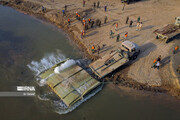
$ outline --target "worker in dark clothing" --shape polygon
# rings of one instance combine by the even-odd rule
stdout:
[[[124,12],[125,6],[125,4],[123,4],[122,12],[123,10]]]
[[[119,42],[120,36],[120,34],[118,34],[117,37],[116,42]]]
[[[100,46],[98,44],[97,51],[99,55],[100,50]]]
[[[99,8],[100,2],[98,0],[97,4],[97,8]]]
[[[85,7],[85,0],[83,0],[83,7]]]
[[[42,12],[45,13],[46,12],[46,8],[42,6]]]
[[[64,6],[66,12],[67,9],[67,5]]]
[[[157,61],[159,61],[160,63],[161,59],[161,54],[157,59]]]
[[[94,9],[96,6],[96,2],[94,2]]]
[[[140,15],[137,19],[137,23],[141,22],[140,21]]]
[[[96,26],[100,25],[99,24],[99,21],[101,20],[97,19],[96,22]]]
[[[133,21],[131,19],[129,26],[130,27],[132,27]]]
[[[99,20],[99,22],[98,26],[101,27],[101,20]]]
[[[107,20],[107,16],[105,16],[104,20],[104,24],[106,24]]]
[[[107,10],[107,6],[105,4],[104,9],[106,13]]]
[[[114,33],[111,29],[110,31],[109,35],[110,33],[110,38],[113,38],[113,35]]]
[[[93,28],[94,22],[93,20],[91,23],[91,28]]]
[[[127,16],[126,20],[126,24],[128,24],[129,16]]]

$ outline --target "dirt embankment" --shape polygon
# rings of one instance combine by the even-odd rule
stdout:
[[[85,56],[83,57],[87,57],[93,60],[97,59],[98,57],[89,53],[89,52],[84,44],[80,41],[79,40],[73,33],[73,28],[69,27],[66,18],[69,17],[67,18],[71,18],[76,17],[71,14],[66,13],[66,17],[63,17],[62,12],[61,14],[59,10],[51,9],[47,9],[47,7],[45,12],[42,11],[42,8],[43,6],[39,4],[33,2],[21,0],[12,0],[8,1],[0,1],[0,4],[7,6],[13,7],[14,8],[25,14],[31,15],[43,20],[50,22],[54,24],[65,31],[72,38],[79,48],[84,54]],[[92,10],[87,10],[85,11],[81,11],[81,14],[86,14],[87,11],[91,11]]]
[[[170,92],[171,94],[180,97],[180,90],[174,87],[175,85],[171,86],[172,82],[166,83],[171,80],[167,79],[168,66],[166,64],[159,73],[158,70],[151,70],[151,63],[154,58],[154,54],[156,58],[160,53],[164,58],[168,57],[167,51],[169,51],[169,49],[173,44],[166,45],[162,42],[158,42],[153,40],[151,34],[155,26],[153,25],[158,25],[158,23],[164,24],[168,20],[164,21],[157,19],[150,20],[156,17],[154,13],[157,13],[157,16],[165,17],[157,10],[162,8],[157,6],[161,3],[156,3],[155,4],[156,0],[152,0],[144,6],[143,2],[142,4],[128,7],[126,7],[127,11],[119,12],[121,9],[119,5],[114,3],[120,2],[115,0],[111,2],[101,3],[104,5],[108,5],[108,9],[111,9],[104,14],[103,7],[96,10],[90,5],[84,8],[80,7],[79,4],[70,10],[66,11],[66,16],[62,16],[62,5],[60,9],[59,2],[52,0],[49,4],[50,7],[46,7],[46,11],[42,12],[42,6],[47,6],[46,3],[48,1],[39,2],[35,2],[32,0],[24,1],[26,0],[5,0],[0,2],[0,4],[12,7],[26,14],[32,15],[38,18],[45,20],[54,24],[61,28],[68,33],[78,46],[85,54],[85,56],[91,59],[97,59],[97,54],[92,54],[89,48],[89,44],[106,44],[106,48],[100,51],[100,57],[112,50],[117,49],[119,43],[114,42],[115,38],[109,40],[109,30],[114,28],[114,23],[118,22],[120,26],[121,35],[124,28],[124,31],[129,30],[131,34],[128,39],[141,45],[141,49],[142,53],[136,62],[130,65],[121,67],[121,71],[119,73],[118,71],[112,76],[104,78],[109,82],[110,81],[119,86],[131,87],[135,89],[141,90],[145,90],[157,92]],[[85,16],[97,18],[99,17],[102,20],[104,16],[108,16],[108,23],[101,26],[103,27],[96,27],[91,30],[89,30],[86,38],[82,40],[80,38],[80,33],[83,28],[81,23],[76,20],[75,15],[76,9],[82,17],[88,18]],[[147,24],[140,33],[133,30],[135,26],[133,26],[133,29],[122,23],[122,20],[125,20],[126,16],[125,12],[129,15],[131,19],[135,19],[138,15],[137,15],[136,11],[139,11],[145,20],[143,22]],[[71,18],[71,25],[68,25],[67,18]],[[143,13],[143,7],[144,7],[148,10]],[[152,8],[152,13],[148,15],[148,13]],[[166,74],[162,77],[158,74]],[[90,0],[91,4],[94,2]],[[166,7],[171,7],[170,5]],[[162,50],[160,49],[165,48]],[[117,19],[120,18],[120,20]]]

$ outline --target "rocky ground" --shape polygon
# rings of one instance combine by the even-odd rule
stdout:
[[[7,5],[15,8],[26,13],[45,19],[55,24],[65,30],[73,39],[81,49],[81,50],[85,52],[88,57],[96,59],[98,57],[100,57],[108,53],[113,50],[117,49],[124,37],[125,32],[129,32],[128,39],[129,40],[136,43],[140,46],[141,52],[138,58],[134,62],[129,65],[125,66],[115,74],[114,79],[119,81],[117,82],[125,85],[125,86],[134,87],[138,89],[148,89],[150,90],[162,86],[157,90],[165,91],[160,88],[168,88],[171,86],[171,88],[179,88],[179,82],[172,77],[170,67],[172,52],[170,52],[175,42],[173,41],[167,44],[162,40],[155,39],[155,35],[153,33],[154,30],[163,26],[170,23],[174,23],[174,18],[179,16],[180,6],[180,0],[142,0],[138,2],[134,2],[128,5],[124,5],[118,0],[100,0],[100,8],[94,8],[93,4],[97,0],[87,0],[84,8],[81,0],[16,0],[2,0],[6,2],[1,2],[1,4]],[[76,12],[80,13],[86,20],[90,17],[93,20],[100,19],[102,23],[101,27],[94,26],[96,27],[87,30],[85,34],[85,38],[81,39],[80,36],[81,30],[83,30],[83,26],[80,21],[76,20],[75,15]],[[160,55],[162,56],[162,62],[160,70],[155,69],[151,68],[153,60]],[[99,56],[97,53],[93,54],[91,52],[91,45],[99,45],[101,48]],[[141,31],[136,31],[136,21],[139,15],[140,16],[143,26]],[[131,29],[128,24],[125,24],[126,18],[129,15],[129,20],[133,20],[133,25]],[[67,10],[66,15],[63,18],[62,11],[67,4]],[[109,38],[109,33],[111,29],[115,33],[113,38]],[[116,42],[116,38],[117,34],[120,34],[120,42]],[[108,23],[104,24],[104,19],[106,15],[108,19]],[[43,6],[46,8],[46,12],[42,12],[41,7]],[[115,29],[115,23],[119,24],[117,31]],[[71,26],[67,22],[69,17],[71,21]],[[107,12],[104,11],[104,6],[107,5]],[[106,45],[103,47],[101,46]]]

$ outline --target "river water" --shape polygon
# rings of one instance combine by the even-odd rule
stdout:
[[[44,97],[48,92],[38,85],[37,81],[34,77],[35,73],[29,69],[27,65],[34,65],[34,71],[38,72],[37,68],[39,64],[43,70],[42,64],[47,64],[50,66],[55,63],[52,61],[61,60],[67,58],[78,59],[82,57],[82,55],[72,42],[71,43],[64,33],[60,30],[52,25],[46,23],[27,15],[22,14],[11,8],[0,6],[0,91],[11,91],[15,90],[15,86],[19,85],[36,86],[37,93],[35,97],[0,97],[0,119],[3,120],[146,120],[180,120],[180,101],[167,95],[162,94],[148,93],[129,89],[127,90],[117,88],[110,84],[105,86],[100,92],[71,112],[67,114],[63,115],[58,114],[57,108],[56,104],[49,100]]]

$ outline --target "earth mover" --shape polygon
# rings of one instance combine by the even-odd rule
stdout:
[[[89,66],[96,76],[100,79],[104,77],[112,72],[121,66],[127,63],[131,60],[132,60],[136,59],[139,53],[140,53],[140,49],[138,45],[130,41],[126,40],[127,41],[122,42],[119,49],[118,49],[114,51],[109,54],[106,55],[101,58],[100,58],[89,65]]]
[[[156,39],[161,39],[165,40],[166,44],[167,43],[170,41],[176,36],[180,34],[180,16],[176,18],[175,19],[175,23],[174,24],[170,24],[166,25],[163,27],[159,29],[157,29],[152,33],[155,33],[156,37]]]

